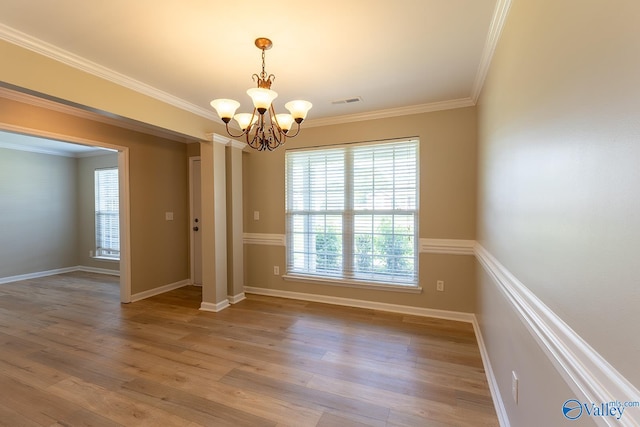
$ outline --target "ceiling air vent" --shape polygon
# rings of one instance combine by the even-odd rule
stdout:
[[[362,97],[358,96],[359,97],[353,97],[340,100],[331,101],[333,105],[346,104],[354,103],[358,102],[362,102]]]

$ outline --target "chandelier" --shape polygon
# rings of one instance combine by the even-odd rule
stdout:
[[[253,74],[252,79],[257,82],[257,87],[248,89],[247,93],[252,99],[254,107],[252,114],[246,113],[234,114],[241,103],[231,99],[214,99],[211,104],[225,124],[227,133],[234,138],[245,136],[249,146],[260,151],[268,150],[270,151],[285,143],[287,137],[292,138],[298,135],[301,124],[306,117],[308,110],[313,106],[310,102],[302,100],[296,100],[286,103],[285,107],[290,113],[276,114],[272,102],[279,95],[270,88],[276,77],[272,74],[267,75],[265,68],[265,51],[272,47],[272,42],[267,38],[259,38],[255,40],[255,44],[262,52],[262,70],[260,74]],[[236,135],[229,130],[229,123],[232,118],[236,120],[242,132]],[[296,127],[295,133],[289,133],[295,121]]]

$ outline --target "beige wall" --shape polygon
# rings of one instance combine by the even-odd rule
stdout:
[[[636,1],[617,2],[568,0],[520,0],[513,3],[478,106],[479,147],[478,240],[497,259],[632,383],[640,386],[640,337],[636,330],[640,320],[640,298],[638,250],[640,239],[640,143],[640,85],[640,39],[638,35],[640,4]],[[530,397],[516,407],[507,400],[509,412],[517,419],[549,408],[560,416],[561,396],[549,392],[549,381],[554,384],[558,374],[548,366],[536,370],[526,385]],[[513,366],[521,366],[518,349],[531,347],[532,338],[516,329],[505,329],[500,340],[489,340],[489,350],[504,397],[510,395],[508,376]],[[477,309],[484,335],[496,335],[494,329],[509,316],[504,310],[495,311],[489,300],[480,297]],[[478,294],[499,296],[491,289],[494,285],[479,269]],[[537,420],[515,425],[542,425]],[[610,396],[623,401],[626,396]],[[537,364],[544,364],[538,354]]]
[[[0,98],[0,126],[14,126],[121,146],[128,147],[130,156],[131,269],[132,282],[131,286],[133,294],[184,280],[189,278],[188,218],[187,145],[157,137],[123,129],[5,99]],[[174,221],[165,221],[165,212],[174,212]]]
[[[101,168],[114,167],[118,167],[118,157],[117,153],[105,151],[104,154],[95,156],[79,158],[77,160],[77,191],[78,211],[77,216],[78,238],[78,258],[77,265],[92,267],[111,270],[119,270],[119,261],[107,261],[96,259],[89,255],[89,251],[95,252],[96,247],[95,228],[95,170]]]
[[[475,239],[476,117],[475,107],[347,124],[304,129],[299,136],[288,141],[286,147],[320,146],[334,144],[415,136],[420,137],[420,238]],[[273,266],[278,265],[284,272],[285,260],[285,247],[245,245],[245,285],[290,291],[319,294],[428,308],[472,312],[475,298],[475,268],[473,258],[468,256],[420,254],[420,283],[424,290],[421,295],[367,290],[292,282],[273,275]],[[272,152],[257,152],[252,150],[244,155],[244,230],[250,233],[285,234],[285,204],[284,147]],[[446,280],[446,293],[435,292],[435,280]],[[253,220],[253,211],[260,211],[260,221]]]
[[[211,120],[215,115],[212,109],[210,118],[206,118],[168,104],[164,102],[98,77],[5,41],[0,40],[0,56],[2,63],[0,70],[0,81],[13,85],[110,113],[200,139],[204,139],[207,133],[224,130],[224,126]]]
[[[0,278],[77,266],[77,202],[76,160],[72,158],[0,148]]]

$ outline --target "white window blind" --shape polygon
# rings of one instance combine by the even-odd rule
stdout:
[[[96,256],[108,258],[119,259],[120,255],[119,210],[118,168],[95,169],[95,219],[96,241]]]
[[[417,285],[418,163],[418,140],[409,140],[389,143],[353,144],[325,149],[291,150],[286,152],[287,273],[318,277],[404,285]]]

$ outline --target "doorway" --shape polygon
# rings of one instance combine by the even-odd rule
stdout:
[[[108,149],[117,152],[117,158],[119,181],[118,187],[119,197],[120,246],[120,300],[123,304],[131,302],[130,246],[130,225],[129,202],[129,151],[127,147],[113,145],[95,141],[55,134],[30,128],[26,128],[12,125],[0,122],[0,131],[4,131],[12,134],[28,136],[52,141],[58,143],[66,143],[98,148]]]

